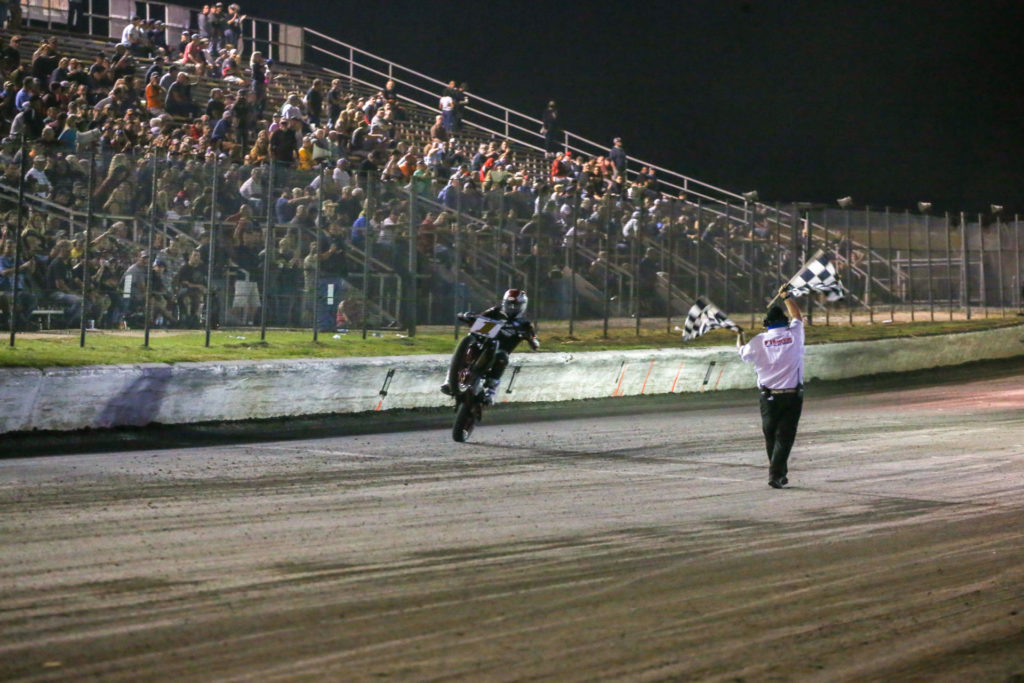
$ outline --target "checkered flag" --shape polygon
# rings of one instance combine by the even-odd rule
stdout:
[[[786,288],[790,295],[799,297],[812,291],[817,291],[825,293],[829,302],[838,301],[844,297],[844,288],[838,278],[835,265],[824,251],[818,250],[815,254],[804,266],[799,273],[787,283]]]
[[[682,337],[684,341],[691,340],[703,335],[713,329],[722,328],[730,329],[740,333],[743,329],[729,319],[717,306],[702,297],[698,297],[688,313],[684,325]]]

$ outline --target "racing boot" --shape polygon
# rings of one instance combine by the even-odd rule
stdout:
[[[483,404],[490,406],[494,404],[495,399],[500,382],[500,379],[488,379],[485,384]]]

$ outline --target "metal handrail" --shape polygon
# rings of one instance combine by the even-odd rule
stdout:
[[[406,79],[396,78],[395,70],[408,74],[440,88],[447,86],[443,81],[411,69],[312,29],[305,28],[304,32],[340,47],[349,53],[348,58],[321,47],[306,43],[308,48],[350,64],[350,75],[354,75],[353,69],[357,67],[390,79],[436,98],[436,92],[432,92]],[[542,137],[534,128],[543,123],[541,119],[522,113],[468,91],[471,103],[483,103],[498,110],[502,116],[493,114],[471,104],[467,111],[504,124],[505,128],[504,136],[509,137],[509,130],[514,128],[536,138]],[[635,157],[628,157],[633,165],[645,166],[676,180],[658,180],[663,183],[684,192],[695,193],[694,187],[710,190],[711,194],[699,194],[704,198],[721,201],[725,198],[743,201],[742,195],[707,183]],[[605,151],[606,146],[574,133],[565,132],[565,146],[574,151],[593,155]],[[370,66],[356,62],[356,55],[361,55],[386,65],[388,69],[386,73]],[[516,141],[539,150],[539,146],[521,139]],[[476,124],[480,128],[499,135],[501,132]],[[512,117],[525,123],[516,123]]]

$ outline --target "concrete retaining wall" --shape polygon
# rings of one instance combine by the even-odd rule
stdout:
[[[171,424],[442,406],[451,402],[438,392],[449,359],[445,355],[369,358],[152,364],[37,369],[0,368],[0,433],[30,430],[67,430],[162,423]],[[753,369],[740,361],[734,347],[617,352],[514,354],[499,395],[501,402],[553,401],[634,395],[712,391],[755,386]],[[882,373],[901,372],[1024,355],[1024,328],[1017,326],[972,333],[808,346],[805,367],[806,380],[835,380]]]

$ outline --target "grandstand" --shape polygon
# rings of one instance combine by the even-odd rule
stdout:
[[[2,318],[28,329],[92,324],[98,328],[236,326],[388,327],[451,323],[455,311],[485,307],[508,286],[526,286],[541,319],[673,317],[683,315],[698,293],[711,297],[722,309],[756,315],[781,281],[818,247],[828,249],[841,267],[853,306],[942,301],[951,307],[971,301],[965,272],[986,266],[984,241],[973,257],[960,247],[954,270],[946,218],[946,259],[933,278],[940,240],[916,248],[927,253],[927,292],[918,273],[915,291],[913,250],[921,230],[881,244],[862,223],[828,226],[822,207],[764,206],[753,193],[737,194],[632,158],[624,175],[610,161],[607,146],[564,132],[553,155],[545,152],[538,121],[308,29],[248,18],[238,24],[238,46],[193,9],[148,2],[110,3],[110,12],[74,22],[34,1],[26,3],[24,23],[0,34],[4,74],[1,203],[6,213]],[[999,277],[999,301],[1013,298],[1012,290]],[[139,12],[135,30],[127,29],[130,12]],[[1001,266],[1007,257],[1001,245],[993,262]],[[13,297],[15,276],[24,288]]]

